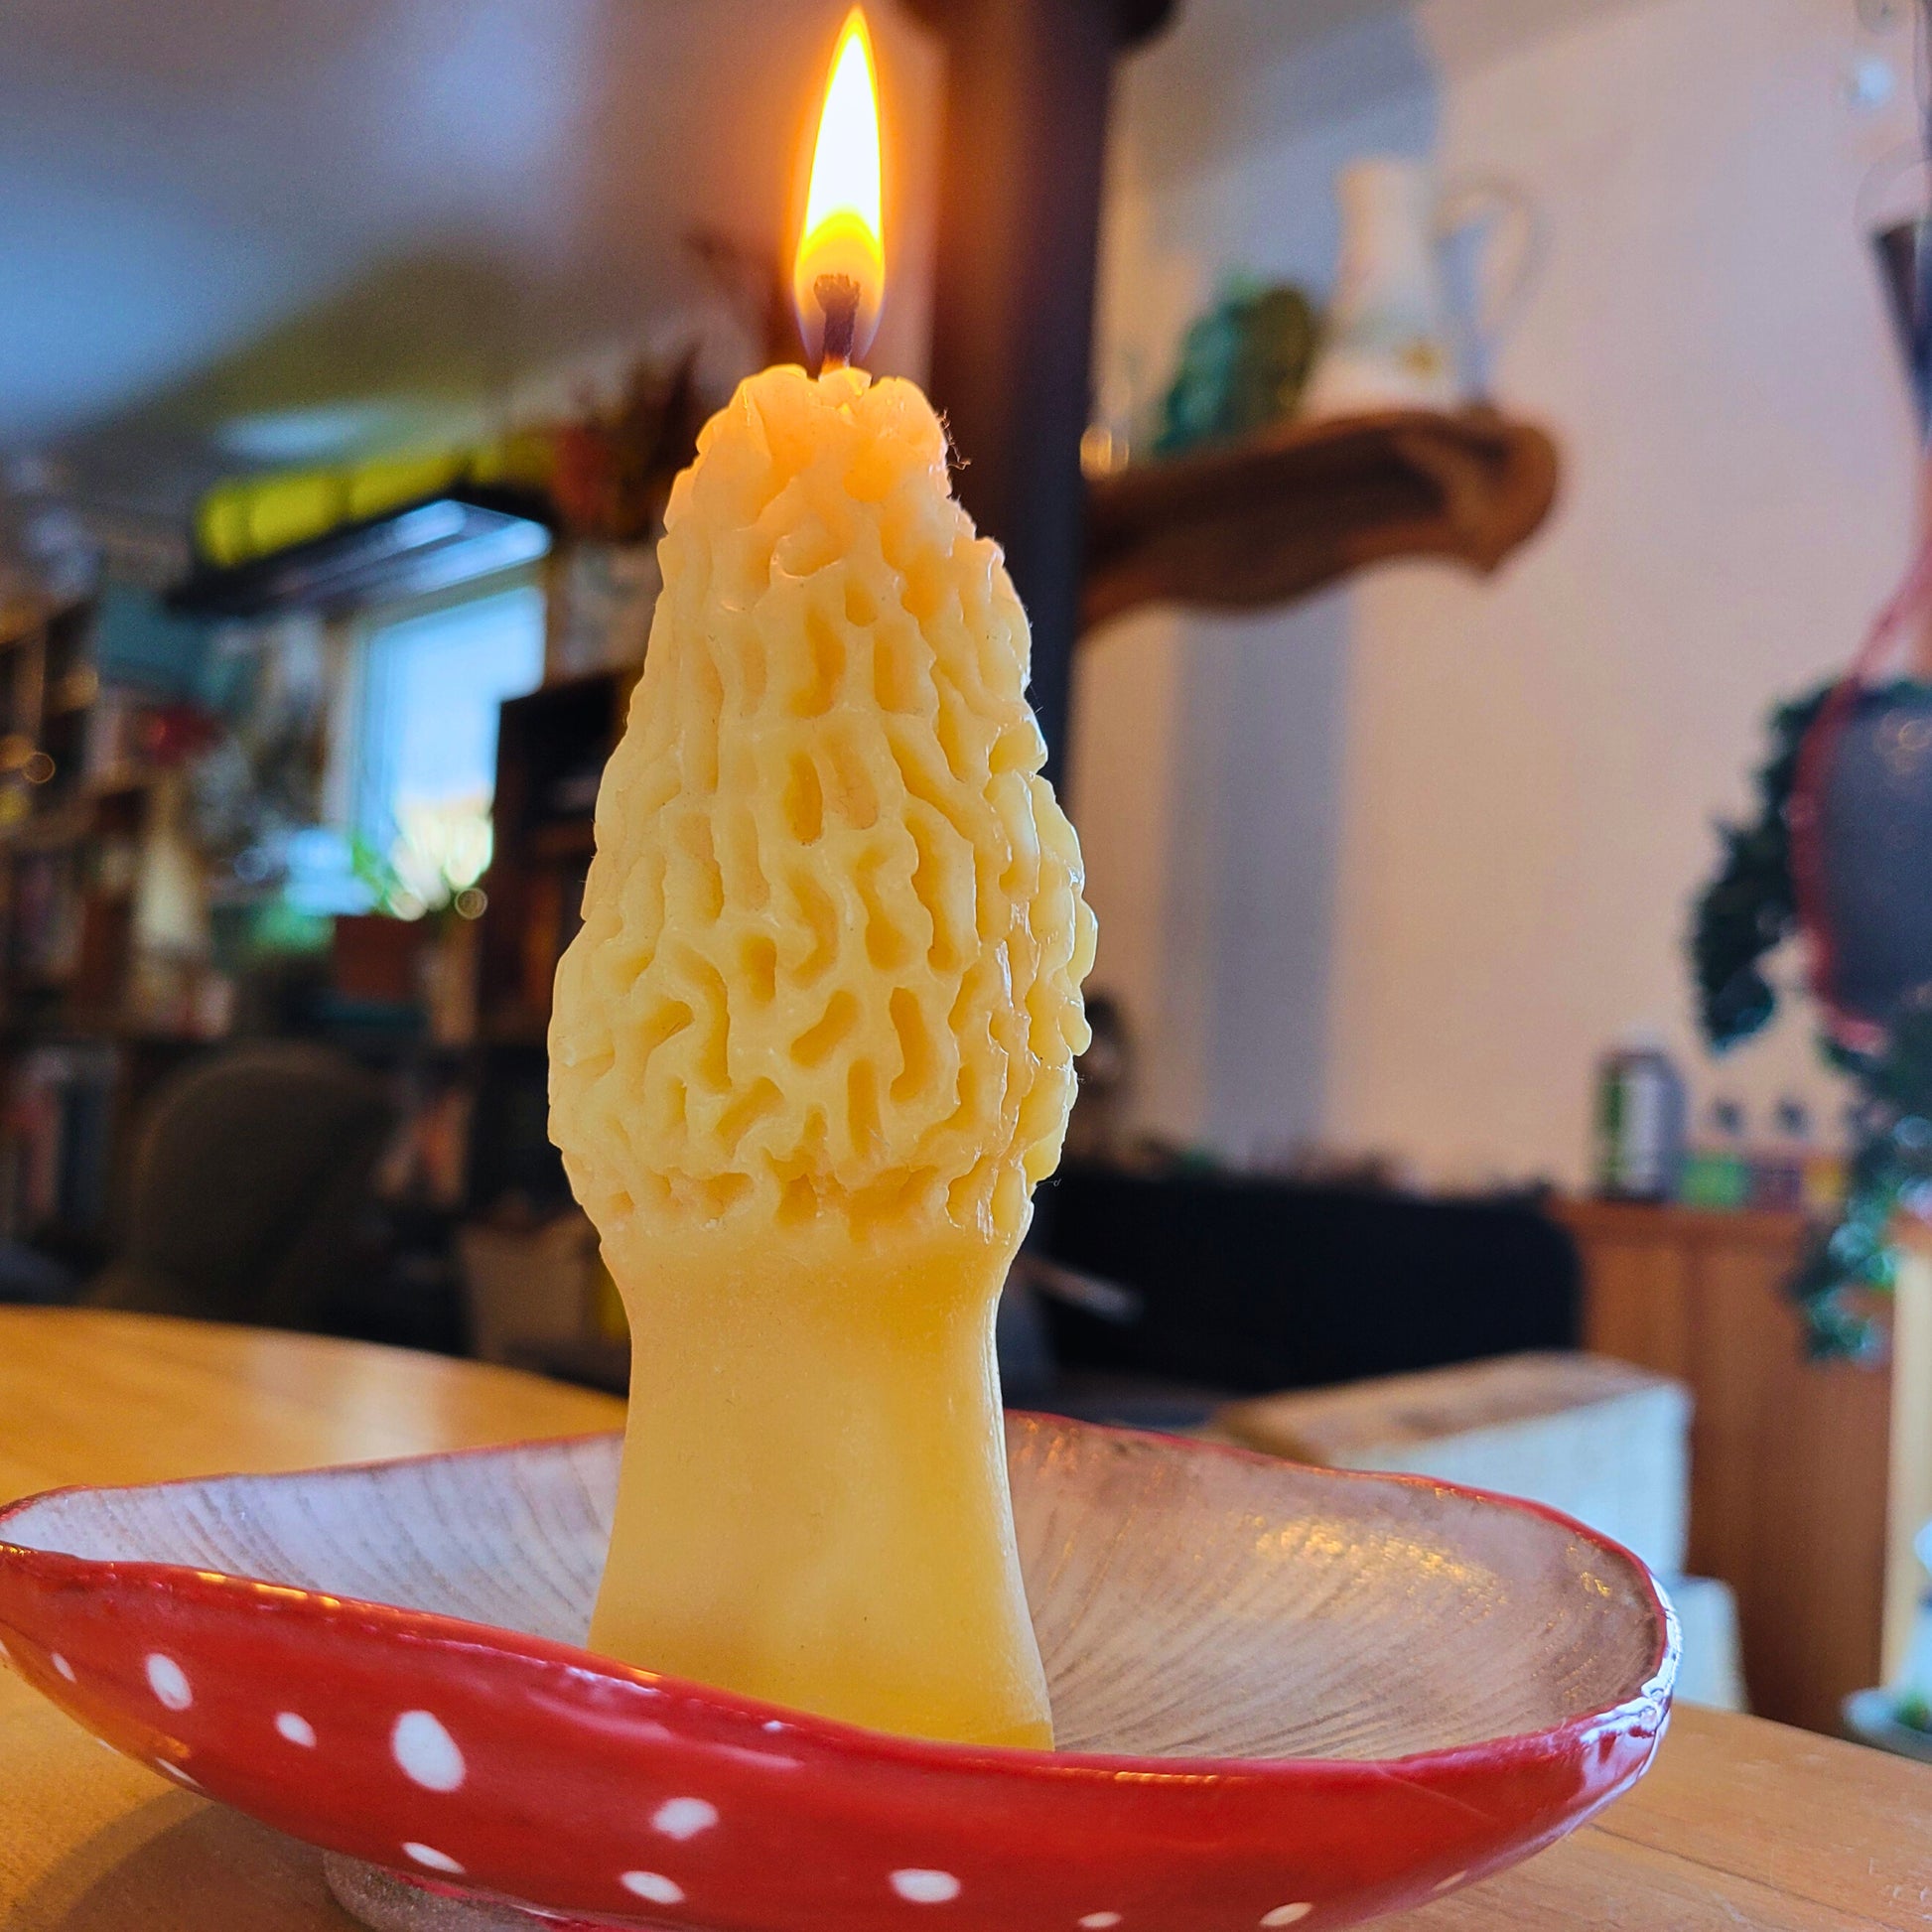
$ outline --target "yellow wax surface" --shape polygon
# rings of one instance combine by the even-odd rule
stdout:
[[[1045,1692],[1015,1557],[991,1332],[999,1287],[1031,1214],[1031,1187],[1056,1165],[1086,1028],[1078,992],[1094,951],[1077,842],[1040,771],[1044,748],[1025,698],[1029,629],[999,556],[950,497],[944,435],[925,397],[905,382],[775,367],[748,380],[706,429],[667,509],[662,591],[627,728],[601,788],[583,928],[560,965],[550,1041],[552,1132],[625,1303],[634,1339],[631,1401],[616,1527],[591,1642],[629,1661],[881,1727],[952,1739],[1050,1742]]]

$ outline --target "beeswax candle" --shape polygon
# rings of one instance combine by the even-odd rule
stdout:
[[[583,928],[560,966],[551,1038],[552,1129],[628,1311],[633,1340],[631,1399],[611,1551],[590,1636],[594,1646],[641,1664],[879,1727],[943,1738],[1044,1746],[1051,1722],[1014,1546],[993,1336],[997,1295],[1031,1215],[1031,1189],[1056,1163],[1086,1029],[1078,992],[1094,950],[1077,844],[1042,775],[1043,744],[1026,700],[1028,626],[1001,560],[951,498],[944,432],[918,389],[845,366],[868,339],[884,287],[877,105],[865,20],[855,8],[833,57],[796,268],[802,322],[821,314],[826,372],[773,367],[748,380],[705,430],[667,508],[662,588],[631,717],[601,789]]]
[[[1031,1187],[1055,1166],[1086,1029],[1079,994],[1095,941],[1075,837],[1041,772],[1043,745],[1025,697],[1029,628],[1000,558],[950,496],[943,429],[907,381],[776,367],[749,379],[707,428],[669,502],[661,594],[626,731],[602,783],[583,928],[560,965],[551,1037],[552,1130],[629,1311],[635,1356],[616,1526],[591,1644],[640,1664],[875,1726],[937,1737],[1039,1745],[1051,1741],[1047,1704],[1015,1554],[992,1329],[997,1293],[1031,1214]]]

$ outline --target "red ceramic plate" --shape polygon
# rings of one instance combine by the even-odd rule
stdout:
[[[1641,1775],[1664,1725],[1676,1659],[1674,1619],[1645,1569],[1627,1553],[1550,1511],[1418,1480],[1328,1472],[1193,1443],[1022,1417],[1009,1424],[1015,1515],[1061,1746],[1052,1753],[931,1744],[866,1731],[611,1663],[581,1650],[606,1539],[619,1443],[610,1436],[296,1474],[53,1493],[0,1514],[0,1634],[15,1669],[102,1738],[190,1785],[330,1852],[338,1891],[377,1924],[465,1917],[432,1898],[512,1901],[567,1924],[649,1924],[757,1932],[1210,1932],[1356,1921],[1486,1874],[1550,1843]],[[516,1916],[479,1902],[470,1923],[512,1924]]]

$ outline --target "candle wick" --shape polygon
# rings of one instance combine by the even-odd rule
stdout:
[[[842,273],[820,274],[813,283],[813,293],[824,319],[820,373],[849,367],[851,362],[861,291],[856,278]]]

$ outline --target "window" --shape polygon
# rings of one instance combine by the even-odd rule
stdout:
[[[357,716],[352,821],[358,868],[386,909],[413,917],[473,886],[487,867],[499,705],[536,687],[543,677],[544,598],[535,585],[521,584],[433,609],[379,619],[365,631]]]

